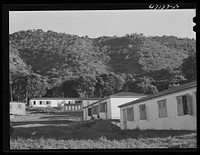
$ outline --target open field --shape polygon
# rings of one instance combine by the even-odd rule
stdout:
[[[117,148],[196,148],[196,132],[194,131],[163,130],[155,131],[157,130],[148,130],[144,131],[138,130],[129,130],[123,131],[117,126],[111,123],[111,121],[100,120],[92,121],[81,121],[82,113],[36,113],[29,111],[28,112],[27,116],[21,116],[15,117],[13,121],[14,131],[10,141],[10,148],[13,149],[76,149]]]

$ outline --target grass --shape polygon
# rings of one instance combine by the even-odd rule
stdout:
[[[157,138],[143,138],[135,139],[131,138],[119,140],[109,140],[105,137],[101,137],[97,140],[93,140],[89,139],[85,140],[76,140],[72,139],[68,140],[60,140],[62,139],[57,140],[50,138],[46,139],[42,137],[38,139],[24,139],[20,138],[13,140],[11,140],[10,145],[11,145],[11,149],[108,149],[119,148],[117,149],[128,148],[196,148],[196,142],[195,140],[196,136],[195,134],[191,134],[186,137],[177,137]]]
[[[44,113],[43,114],[39,113],[31,113],[30,110],[27,116],[21,116],[17,117],[13,120],[14,130],[13,134],[10,140],[10,145],[11,149],[94,149],[101,148],[99,149],[114,148],[196,148],[196,132],[194,131],[163,130],[147,130],[143,131],[139,130],[122,130],[117,126],[111,123],[111,120],[82,121],[79,121],[83,114],[79,113],[73,114],[68,113],[55,115],[55,113],[48,114]],[[29,127],[25,127],[20,125],[29,125]],[[41,124],[44,126],[37,126],[37,124]]]

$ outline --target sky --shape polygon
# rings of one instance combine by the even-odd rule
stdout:
[[[187,37],[196,39],[196,34],[193,30],[194,23],[192,18],[196,16],[196,9],[187,9],[179,10],[93,10],[71,11],[9,11],[9,34],[22,30],[37,29],[41,29],[44,31],[50,30],[62,33],[78,35],[79,36],[87,36],[91,38],[96,38],[102,36],[123,36],[127,34],[131,34],[136,33],[138,34],[143,33],[144,36],[175,36],[183,38]]]

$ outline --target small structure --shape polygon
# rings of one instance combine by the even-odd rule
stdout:
[[[155,129],[162,130],[160,129],[188,130],[196,130],[196,81],[190,83],[175,87],[143,98],[123,104],[119,106],[120,110],[120,117],[121,129],[139,129],[143,130],[148,129]]]
[[[131,101],[133,101],[146,96],[147,95],[135,93],[129,92],[122,92],[120,93],[111,95],[100,100],[89,105],[84,107],[83,109],[84,120],[99,119],[120,119],[120,111],[118,107],[121,104]]]
[[[26,103],[20,102],[10,102],[10,113],[11,117],[13,115],[26,115]]]
[[[61,106],[65,107],[65,110],[68,111],[82,111],[84,106],[87,106],[99,100],[99,98],[31,98],[29,102],[29,106],[34,107],[57,107]]]

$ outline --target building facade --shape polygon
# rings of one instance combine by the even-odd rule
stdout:
[[[120,111],[118,107],[121,104],[131,101],[133,101],[145,96],[146,95],[134,93],[128,92],[122,92],[120,93],[111,95],[102,99],[87,106],[83,108],[83,114],[84,120],[99,119],[120,119]]]
[[[64,107],[66,111],[82,111],[84,106],[88,106],[90,104],[99,100],[99,98],[31,98],[29,102],[29,106],[34,107],[57,107],[62,106]]]
[[[187,84],[176,87],[145,97],[132,102],[129,102],[119,106],[120,110],[120,117],[121,129],[129,129],[127,130],[135,129],[139,129],[143,130],[150,129],[155,129],[160,130],[164,129],[171,130],[169,129],[176,130],[196,130],[196,82],[192,82]]]
[[[10,102],[10,114],[13,115],[26,115],[26,105],[25,104],[27,103],[17,102]]]

